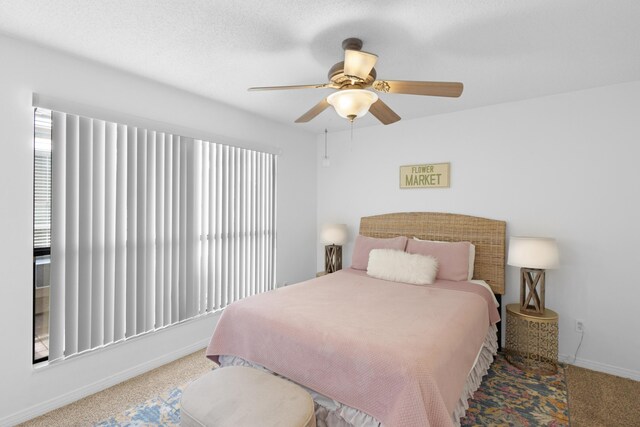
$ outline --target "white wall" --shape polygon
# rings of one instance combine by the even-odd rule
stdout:
[[[352,143],[347,132],[329,134],[330,168],[322,168],[320,162],[324,148],[324,134],[317,137],[318,191],[318,223],[343,222],[349,224],[352,242],[361,216],[402,211],[437,211],[474,215],[508,221],[508,235],[552,236],[558,239],[561,256],[561,268],[547,273],[547,306],[560,314],[560,355],[572,357],[578,345],[578,335],[574,330],[575,319],[584,319],[586,332],[576,363],[590,368],[640,379],[640,332],[638,268],[640,261],[640,81],[624,84],[481,108],[397,123],[386,127],[355,128]],[[399,189],[399,166],[409,164],[451,162],[451,189]],[[507,267],[507,292],[504,303],[516,302],[519,294],[518,268]],[[344,248],[345,266],[350,265],[352,246],[351,242]],[[317,268],[322,269],[322,245],[317,242]],[[393,97],[384,100],[393,106]]]
[[[278,284],[312,278],[315,271],[316,196],[315,191],[315,136],[255,116],[219,103],[97,64],[12,39],[0,35],[0,138],[0,270],[2,274],[0,292],[0,425],[13,423],[136,373],[136,369],[147,369],[204,345],[211,333],[216,319],[212,316],[185,324],[37,371],[31,366],[32,306],[32,151],[33,117],[31,102],[32,92],[198,130],[220,136],[220,143],[230,138],[251,143],[280,147],[278,193]]]

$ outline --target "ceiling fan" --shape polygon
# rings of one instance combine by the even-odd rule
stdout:
[[[304,123],[310,121],[331,105],[339,115],[352,122],[357,118],[362,117],[369,111],[381,122],[386,125],[399,121],[400,117],[378,97],[376,93],[367,88],[372,88],[377,92],[449,97],[459,97],[463,90],[463,84],[459,82],[440,82],[385,80],[376,80],[377,74],[374,67],[378,57],[374,54],[361,51],[363,43],[359,38],[349,38],[342,41],[342,46],[345,51],[345,58],[331,67],[328,73],[329,82],[322,84],[260,87],[251,87],[249,91],[254,91],[321,88],[330,88],[338,90],[326,97],[297,119],[295,123]]]

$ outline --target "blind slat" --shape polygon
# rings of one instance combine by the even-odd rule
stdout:
[[[165,151],[164,174],[165,182],[164,186],[165,190],[165,202],[164,206],[165,226],[164,234],[165,238],[164,249],[164,297],[163,320],[162,326],[165,326],[171,323],[172,281],[172,254],[173,230],[172,226],[173,222],[172,212],[173,200],[173,155],[173,135],[167,135],[165,139]]]
[[[129,186],[128,185],[128,167],[129,163],[128,156],[128,136],[126,127],[122,125],[116,125],[117,140],[116,157],[115,234],[115,269],[114,298],[114,313],[113,340],[118,341],[124,338],[126,334],[126,309],[128,305],[127,296],[127,274],[128,270],[127,261],[128,254],[127,241],[127,212]]]
[[[208,231],[209,235],[208,244],[208,278],[207,301],[207,310],[210,311],[217,308],[215,296],[216,295],[215,280],[215,262],[217,255],[215,250],[216,234],[216,222],[217,222],[215,209],[216,203],[216,193],[217,183],[215,171],[216,163],[216,144],[206,144],[209,148],[209,171],[207,180],[209,184],[208,209],[209,218],[208,219]]]
[[[251,211],[252,219],[252,256],[251,260],[252,282],[253,293],[255,294],[259,292],[258,277],[258,267],[257,263],[258,251],[257,239],[258,217],[258,197],[257,176],[259,176],[257,157],[258,159],[258,153],[252,151],[252,171],[254,172],[254,176],[252,180],[252,207]]]
[[[155,325],[156,285],[156,265],[157,261],[156,242],[156,158],[156,131],[147,131],[146,176],[146,213],[145,260],[146,270],[144,288],[145,299],[144,330],[146,332],[154,329]]]
[[[191,258],[194,277],[193,284],[192,295],[189,299],[191,309],[187,316],[192,317],[199,313],[200,300],[202,296],[201,291],[202,271],[200,267],[202,252],[202,246],[201,242],[202,230],[201,224],[202,214],[202,141],[197,140],[192,143],[194,165],[192,178],[194,182],[192,186],[193,192],[192,199],[194,227],[192,251],[193,249],[193,254]]]
[[[77,308],[78,352],[91,348],[91,318],[92,266],[91,262],[93,249],[92,240],[93,231],[92,226],[92,192],[93,172],[92,155],[94,144],[90,143],[93,137],[92,120],[81,116],[79,122],[79,162],[76,166],[79,172],[79,215],[78,219],[79,231],[78,237],[79,251],[78,294]]]
[[[90,349],[104,344],[104,311],[105,253],[105,163],[106,153],[105,142],[106,134],[105,123],[101,121],[92,121],[92,142],[93,150],[91,154],[92,160],[91,202],[92,217],[91,228],[91,282],[84,285],[91,288],[90,326]]]
[[[126,312],[125,323],[126,327],[125,336],[130,337],[136,335],[136,322],[137,318],[136,314],[137,298],[136,286],[137,268],[137,247],[136,243],[137,237],[137,195],[138,165],[137,130],[134,128],[129,128],[127,132],[127,187],[126,224],[125,228],[127,233],[126,242]]]
[[[166,138],[165,134],[157,134],[156,139],[156,156],[155,161],[156,173],[155,177],[156,189],[155,209],[156,221],[156,239],[155,243],[156,257],[155,286],[155,318],[154,327],[164,326],[164,311],[165,307],[164,298],[165,249],[165,208],[165,150]]]
[[[264,234],[263,232],[265,223],[264,212],[264,200],[265,184],[263,179],[259,184],[260,185],[259,198],[259,222],[257,230],[258,236],[258,249],[259,247],[258,258],[259,292],[261,293],[265,291],[266,287],[264,272]],[[259,172],[260,176],[264,176],[264,158],[261,153],[259,156]]]
[[[234,147],[232,147],[231,167],[230,174],[230,193],[232,214],[229,235],[231,264],[230,267],[232,280],[230,282],[230,296],[232,302],[238,299],[238,271],[237,267],[238,261],[238,219],[239,215],[237,202],[238,203],[239,198],[238,177],[238,150]]]
[[[201,234],[200,242],[201,252],[199,259],[201,271],[200,296],[199,301],[199,314],[206,312],[208,305],[209,271],[209,236],[210,232],[209,227],[209,188],[210,184],[209,169],[209,152],[210,144],[204,143],[200,141],[201,151],[201,157],[199,162],[201,166],[201,175],[200,179],[202,184],[201,189],[201,216],[200,220]]]
[[[135,310],[136,324],[135,333],[139,334],[146,331],[146,296],[147,274],[147,266],[148,260],[146,256],[147,248],[146,242],[147,222],[147,164],[146,160],[147,152],[147,131],[144,129],[137,129],[136,149],[137,153],[137,171],[136,190],[137,214],[135,219],[136,223],[136,280],[135,284],[136,290],[136,301]]]
[[[66,132],[66,174],[66,204],[64,217],[66,221],[65,229],[66,233],[64,247],[62,251],[65,255],[65,304],[64,314],[65,318],[64,333],[65,344],[63,353],[67,356],[78,352],[78,321],[77,317],[78,309],[78,242],[79,192],[78,188],[79,174],[77,167],[79,160],[79,117],[67,115]],[[54,140],[51,145],[56,145]]]
[[[224,200],[223,195],[223,181],[222,177],[223,163],[223,147],[217,144],[216,149],[216,231],[215,235],[216,247],[216,265],[215,269],[216,273],[215,283],[216,301],[215,308],[217,309],[223,306],[224,302],[223,296],[222,283],[223,278],[222,273],[222,254],[223,250],[222,239],[223,215]]]
[[[178,287],[179,287],[178,302],[178,320],[184,320],[186,317],[187,303],[186,299],[187,293],[188,268],[187,267],[187,250],[189,238],[187,225],[188,221],[187,212],[187,202],[188,158],[187,143],[182,137],[180,143],[180,217],[180,234],[181,238],[179,241],[179,262],[178,266],[180,271]]]
[[[172,263],[171,296],[171,314],[170,321],[175,322],[179,320],[179,306],[180,258],[180,234],[181,230],[180,226],[181,202],[181,190],[180,177],[181,175],[180,138],[176,136],[173,140],[172,181],[172,250]]]
[[[221,252],[220,268],[221,274],[220,282],[221,290],[221,307],[228,305],[228,285],[229,281],[228,274],[228,236],[229,224],[228,220],[229,216],[229,176],[221,171],[229,171],[229,147],[223,147],[222,156],[221,169],[220,167],[222,184],[221,211],[222,218],[220,228]]]
[[[51,248],[50,306],[49,357],[50,361],[64,357],[65,339],[65,290],[67,283],[65,275],[66,207],[66,160],[67,154],[66,117],[63,113],[52,112],[52,139],[62,142],[52,147],[52,192],[51,207],[52,211],[51,234],[52,239]]]

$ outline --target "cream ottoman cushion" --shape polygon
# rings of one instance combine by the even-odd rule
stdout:
[[[238,366],[230,366],[216,369],[204,375],[187,386],[181,398],[181,426],[250,427],[315,427],[314,403],[310,395],[298,385],[278,377],[253,368]]]

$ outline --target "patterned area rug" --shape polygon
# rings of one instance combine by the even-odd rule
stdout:
[[[99,426],[111,427],[130,426],[179,426],[180,422],[180,399],[183,391],[187,384],[174,388],[159,396],[148,400],[117,415],[94,425]]]
[[[496,358],[480,387],[474,394],[474,398],[470,402],[465,418],[461,419],[461,426],[490,425],[503,425],[528,427],[535,426],[569,426],[569,420],[567,390],[564,368],[560,367],[556,375],[546,376],[523,372],[506,361],[503,355],[499,354]]]
[[[563,368],[559,369],[558,374],[551,376],[542,376],[523,372],[509,364],[502,355],[498,355],[481,386],[476,392],[465,417],[461,421],[462,426],[487,425],[497,425],[529,427],[534,426],[568,426],[567,388]],[[179,401],[186,384],[170,390],[166,393],[142,403],[118,415],[95,425],[102,427],[129,426],[179,426],[180,410]]]

